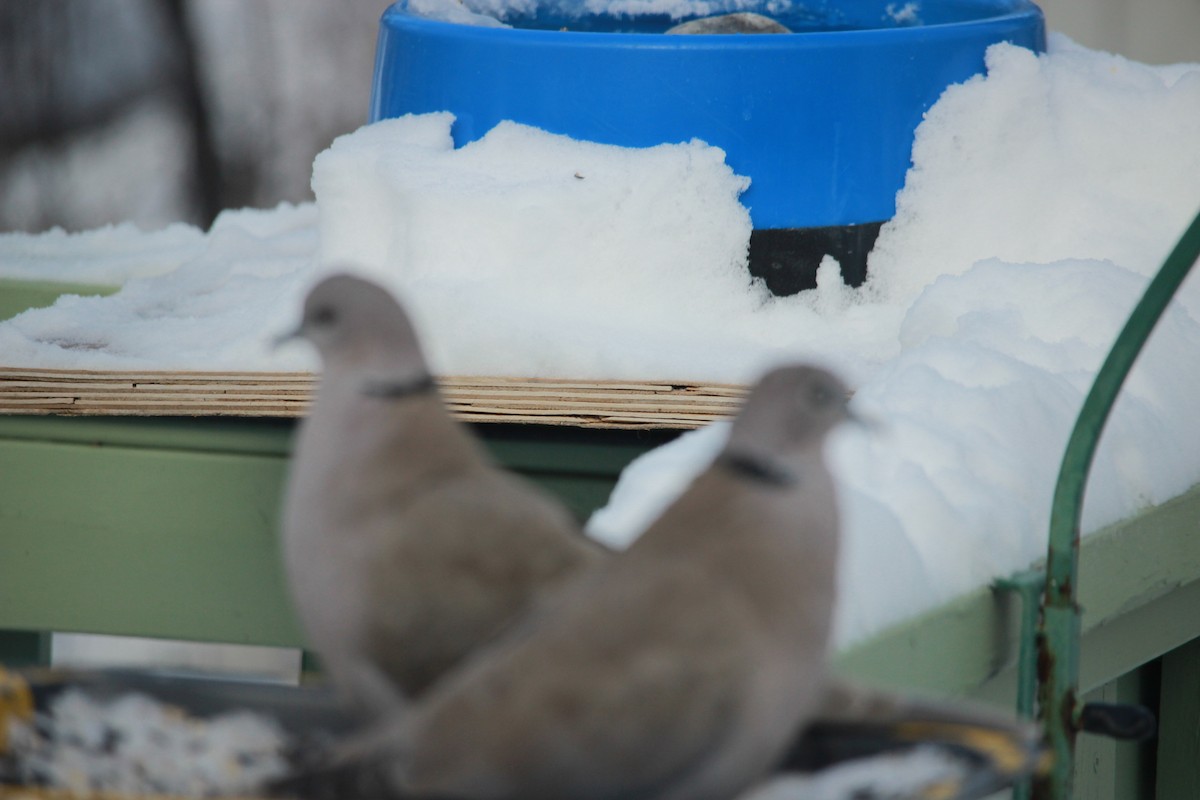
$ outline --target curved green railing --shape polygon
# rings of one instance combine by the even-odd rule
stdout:
[[[1080,524],[1085,488],[1101,434],[1124,381],[1167,306],[1200,256],[1200,218],[1198,214],[1154,277],[1114,343],[1085,400],[1065,450],[1052,503],[1046,573],[1037,645],[1040,713],[1055,760],[1051,774],[1039,792],[1052,800],[1070,800],[1074,767],[1073,753],[1080,708],[1077,697],[1080,611],[1076,601]]]

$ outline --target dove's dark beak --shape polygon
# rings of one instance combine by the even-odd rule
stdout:
[[[845,410],[846,420],[865,429],[871,433],[878,433],[885,429],[885,425],[881,421],[874,417],[860,413],[847,406]]]

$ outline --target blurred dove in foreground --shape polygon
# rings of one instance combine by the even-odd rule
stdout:
[[[354,708],[373,716],[420,694],[467,653],[494,636],[561,579],[604,557],[602,548],[583,537],[567,510],[523,481],[493,466],[476,440],[447,413],[406,313],[384,289],[360,278],[342,274],[326,278],[308,293],[298,334],[316,346],[323,360],[323,374],[308,418],[301,424],[285,497],[283,521],[283,555],[292,597],[306,635],[335,686]]]
[[[721,455],[627,552],[580,576],[520,627],[449,674],[413,706],[358,742],[358,755],[381,760],[396,792],[402,796],[498,800],[502,798],[640,798],[660,800],[702,800],[730,797],[767,773],[781,758],[795,732],[822,702],[827,644],[835,592],[838,522],[833,483],[821,456],[826,432],[848,415],[846,388],[825,370],[798,365],[770,371],[749,394]]]

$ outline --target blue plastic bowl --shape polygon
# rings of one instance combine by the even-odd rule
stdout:
[[[914,128],[946,87],[982,71],[985,48],[1003,40],[1041,51],[1046,46],[1042,13],[1030,0],[922,0],[916,4],[918,25],[895,11],[905,3],[882,0],[846,0],[772,16],[799,33],[763,35],[662,35],[676,21],[663,17],[568,16],[558,11],[506,18],[512,29],[464,26],[410,16],[403,2],[391,6],[382,17],[373,90],[371,120],[447,109],[458,117],[453,132],[457,146],[479,138],[501,120],[510,119],[581,139],[632,147],[700,139],[724,149],[731,168],[753,180],[742,200],[749,206],[755,228],[795,228],[849,225],[890,219],[909,162]]]

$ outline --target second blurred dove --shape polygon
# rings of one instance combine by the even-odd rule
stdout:
[[[752,390],[719,457],[625,554],[604,563],[562,591],[554,605],[540,608],[531,622],[455,670],[387,728],[365,740],[400,795],[474,799],[578,797],[702,800],[729,797],[766,774],[781,757],[794,733],[823,702],[826,650],[835,590],[838,519],[832,484],[820,451],[827,432],[847,415],[845,387],[826,371],[809,367],[788,367],[771,372]]]

